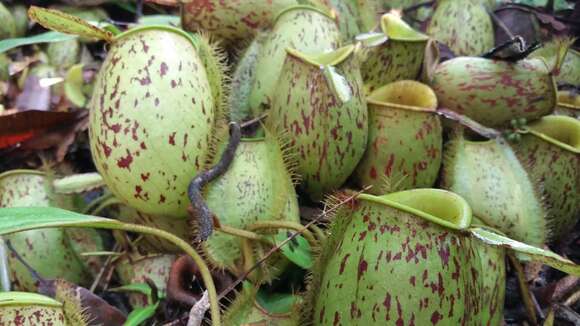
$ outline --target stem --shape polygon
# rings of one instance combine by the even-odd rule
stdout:
[[[102,202],[93,210],[91,215],[97,215],[104,209],[110,206],[123,203],[120,200],[115,197],[110,197]]]
[[[309,228],[315,233],[319,243],[322,245],[326,240],[327,239],[326,235],[322,229],[315,225],[311,225]]]
[[[250,270],[255,263],[254,256],[250,242],[246,239],[242,239],[241,245],[241,249],[243,258],[243,270]]]
[[[113,194],[108,192],[90,202],[81,212],[83,214],[87,214],[97,206],[101,204],[103,202],[107,200],[112,197],[113,197]]]
[[[165,239],[171,242],[181,249],[190,256],[196,264],[198,268],[209,296],[211,319],[212,317],[212,324],[216,326],[221,326],[221,320],[218,300],[216,288],[212,278],[208,267],[200,255],[184,240],[168,232],[162,230],[140,225],[124,223],[115,228],[126,231],[152,235]]]
[[[208,170],[201,172],[194,177],[190,183],[188,189],[188,196],[191,202],[193,211],[199,227],[199,238],[203,241],[207,240],[213,231],[213,214],[205,202],[201,191],[204,186],[213,180],[224,174],[234,159],[235,153],[241,139],[241,132],[240,125],[234,122],[230,122],[230,137],[229,142],[218,163]]]
[[[231,235],[250,240],[262,241],[266,240],[260,235],[256,233],[249,231],[228,226],[221,224],[222,225],[218,228],[215,229],[226,234]]]
[[[305,237],[312,247],[318,246],[318,242],[310,230],[304,227],[302,224],[289,221],[260,221],[262,222],[257,222],[253,224],[248,227],[249,230],[272,229],[288,229],[296,231],[300,233]]]
[[[509,259],[516,272],[517,277],[521,294],[523,299],[525,308],[528,314],[529,320],[533,325],[538,325],[536,313],[530,292],[525,279],[525,274],[523,268],[515,256],[510,253],[506,253]]]

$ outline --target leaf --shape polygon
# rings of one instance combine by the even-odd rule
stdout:
[[[297,303],[298,297],[294,295],[286,293],[270,293],[266,291],[262,288],[260,288],[256,296],[256,301],[261,307],[265,309],[271,314],[283,314],[288,313],[292,311],[292,307]]]
[[[474,237],[489,245],[511,249],[518,254],[518,256],[527,259],[541,262],[552,267],[572,275],[580,276],[580,266],[569,260],[553,252],[529,245],[506,237],[482,228],[472,228],[468,230]]]
[[[63,33],[75,35],[88,38],[94,38],[104,40],[108,42],[112,41],[114,37],[112,33],[95,26],[80,18],[57,10],[43,8],[35,6],[31,6],[28,11],[30,19],[38,23],[48,29],[54,30]]]
[[[21,207],[19,208],[6,208],[0,209],[0,235],[41,228],[58,227],[72,227],[70,226],[99,228],[120,229],[124,224],[116,220],[105,218],[81,214],[59,208],[49,207]]]
[[[301,235],[297,235],[294,239],[289,242],[281,247],[281,251],[284,256],[297,265],[305,269],[309,269],[312,267],[313,263],[310,246],[307,240]],[[279,233],[275,237],[275,241],[276,245],[279,245],[289,237],[289,234]]]
[[[124,285],[122,286],[109,289],[109,291],[118,292],[135,292],[143,294],[147,296],[149,300],[149,302],[152,302],[152,290],[150,286],[146,283],[131,283],[133,284]],[[159,298],[164,298],[165,296],[165,292],[164,294],[161,290],[158,294],[159,294]]]
[[[69,124],[75,121],[78,117],[76,112],[57,112],[30,110],[29,111],[19,112],[7,115],[0,115],[0,149],[12,146],[19,143],[33,138],[38,135],[42,134],[46,129]]]
[[[331,89],[336,96],[344,103],[350,101],[353,95],[350,87],[348,82],[345,77],[338,73],[335,67],[326,65],[322,68],[328,84]]]
[[[47,32],[31,36],[19,38],[14,38],[2,40],[0,42],[0,53],[2,53],[17,47],[28,45],[44,43],[48,43],[65,41],[72,40],[78,37],[74,35],[69,35],[58,32],[52,31]]]
[[[67,73],[65,80],[64,87],[65,94],[68,100],[73,104],[78,107],[84,107],[87,101],[87,99],[83,93],[83,87],[84,83],[83,76],[83,64],[77,64],[72,66],[71,66]]]
[[[147,320],[154,316],[158,306],[159,302],[140,308],[134,309],[127,317],[127,319],[123,325],[124,326],[138,326],[143,324]]]

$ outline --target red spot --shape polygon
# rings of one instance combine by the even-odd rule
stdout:
[[[436,325],[438,322],[442,320],[443,316],[437,311],[434,311],[431,317],[431,321],[432,325]]]
[[[339,271],[339,275],[343,275],[342,274],[344,271],[345,265],[346,267],[346,262],[348,258],[350,255],[350,253],[349,253],[347,254],[343,257],[343,258],[341,262]]]
[[[133,161],[133,157],[129,151],[130,150],[126,150],[127,155],[118,160],[117,159],[117,163],[118,167],[122,168],[126,168],[130,170],[130,166]]]
[[[415,286],[416,284],[416,277],[414,276],[412,276],[409,281],[412,286]]]
[[[396,325],[398,326],[402,326],[404,325],[404,321],[402,317],[402,309],[401,304],[398,298],[396,298],[397,304],[397,310],[398,318],[396,322]]]
[[[112,150],[111,147],[110,147],[104,143],[101,142],[100,144],[102,148],[104,154],[107,159],[110,155]]]
[[[144,180],[144,182],[148,180],[150,176],[150,173],[149,172],[145,174],[143,173],[141,173],[141,178],[143,182]]]
[[[390,320],[390,316],[391,301],[391,297],[390,293],[387,293],[385,297],[383,302],[383,306],[385,307],[387,313],[386,314],[386,319],[387,321]]]
[[[160,75],[161,77],[165,75],[166,75],[166,74],[168,70],[168,65],[164,62],[162,62],[160,66]]]
[[[373,167],[375,166],[371,167],[370,172],[370,177],[373,179],[377,179],[377,172],[375,167]]]
[[[362,255],[359,261],[357,275],[357,281],[361,281],[360,280],[365,272],[367,271],[368,265],[367,261],[362,258]]]
[[[385,174],[390,177],[392,172],[392,168],[393,168],[395,156],[394,154],[390,154],[389,159],[385,168]]]
[[[166,197],[162,195],[160,195],[159,202],[160,203],[165,203],[166,199]]]
[[[174,145],[175,145],[175,138],[176,132],[174,132],[170,135],[169,136],[169,144]]]
[[[119,133],[121,129],[121,125],[119,124],[113,124],[115,125],[111,125],[110,129],[115,133]]]
[[[147,149],[146,144],[143,142],[140,143],[140,148],[144,150]]]

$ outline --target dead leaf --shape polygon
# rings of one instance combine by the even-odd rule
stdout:
[[[24,83],[23,90],[18,96],[16,100],[16,107],[22,111],[30,110],[47,111],[50,109],[51,95],[51,91],[50,86],[42,85],[41,82],[41,78],[35,75],[29,75]]]
[[[29,110],[27,111],[19,112],[12,114],[8,114],[0,115],[0,149],[9,147],[33,138],[41,134],[50,128],[54,128],[60,126],[70,126],[71,123],[77,120],[79,116],[79,112],[55,112],[47,111]]]

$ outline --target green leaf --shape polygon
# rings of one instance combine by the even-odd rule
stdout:
[[[41,228],[60,227],[86,227],[116,229],[121,229],[124,224],[116,220],[80,214],[74,212],[52,207],[21,207],[17,208],[4,208],[0,209],[0,235]]]
[[[71,34],[87,38],[98,39],[104,40],[110,43],[113,39],[113,34],[110,32],[93,25],[86,21],[80,18],[57,10],[49,9],[33,6],[28,9],[29,18],[46,28],[68,34]]]
[[[144,283],[134,283],[110,289],[109,290],[109,291],[118,292],[135,292],[140,293],[146,295],[149,299],[149,301],[152,301],[152,290],[150,286],[148,284]],[[158,293],[160,299],[165,297],[165,293],[161,292]]]
[[[468,230],[474,237],[489,245],[510,249],[517,253],[519,257],[540,262],[572,275],[580,276],[580,266],[575,264],[571,261],[553,252],[529,245],[506,237],[485,229],[483,228],[472,228]]]
[[[159,303],[157,303],[140,308],[135,309],[128,315],[126,320],[123,326],[137,326],[142,325],[145,321],[154,316]]]
[[[313,263],[310,246],[307,240],[301,235],[297,235],[295,238],[281,247],[281,251],[284,256],[297,265],[305,269],[309,269],[312,267]],[[289,237],[290,233],[286,233],[279,232],[275,237],[275,244],[279,245]]]
[[[292,307],[297,303],[298,297],[294,295],[285,293],[272,293],[268,292],[261,287],[257,294],[256,298],[256,302],[263,308],[271,314],[281,314],[288,313],[292,311]]]
[[[32,36],[19,38],[15,38],[7,39],[0,41],[0,53],[3,53],[14,48],[27,45],[45,43],[58,42],[65,41],[77,38],[77,36],[73,35],[69,35],[57,32],[51,31]]]

